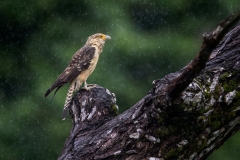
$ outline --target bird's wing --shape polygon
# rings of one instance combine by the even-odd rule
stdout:
[[[90,65],[95,53],[95,48],[90,46],[84,46],[84,47],[77,51],[73,56],[67,68],[60,74],[58,78],[52,86],[46,91],[45,96],[45,97],[49,95],[56,87],[57,89],[55,93],[59,90],[58,89],[66,83],[70,82],[76,78],[80,73],[89,68]]]

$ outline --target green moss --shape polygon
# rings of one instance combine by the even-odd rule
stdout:
[[[237,70],[235,70],[231,72],[232,74],[232,76],[234,76],[240,71]]]
[[[160,138],[164,138],[167,134],[168,136],[168,131],[169,133],[168,128],[164,127],[160,128],[159,127],[156,131],[156,134],[160,136]]]
[[[154,132],[161,137],[162,138],[163,138],[167,135],[174,133],[176,130],[177,129],[176,126],[172,125],[167,126],[169,127],[163,127],[159,128]]]
[[[227,117],[225,117],[227,121],[234,119],[235,116],[236,118],[236,112],[230,112],[225,116]]]
[[[232,80],[228,81],[228,82],[223,84],[223,87],[225,92],[229,92],[233,91],[236,87],[237,85],[236,80]]]
[[[220,95],[220,93],[221,91],[219,86],[217,85],[215,88],[214,92],[212,93],[214,98],[214,99],[218,99]]]
[[[209,116],[209,125],[212,130],[215,130],[219,128],[224,117],[221,116],[224,115],[223,110],[214,110]]]
[[[207,146],[207,139],[205,137],[202,142],[204,142],[202,144],[204,147]]]
[[[171,125],[167,127],[169,127],[169,133],[174,133],[176,131],[177,127],[175,125]]]
[[[199,102],[193,102],[189,105],[191,105],[191,107],[193,107],[197,106]]]
[[[171,159],[177,155],[176,150],[177,149],[173,148],[171,149],[165,154],[164,159],[166,159],[171,158]]]
[[[203,119],[204,120],[203,118],[201,122],[200,120],[197,124],[196,129],[199,130],[205,130],[207,125],[208,124],[204,123]]]
[[[211,93],[209,92],[204,92],[205,99],[210,99],[211,97]]]
[[[181,152],[183,149],[183,147],[179,147],[176,149],[177,153]]]
[[[233,110],[240,106],[240,92],[238,91],[236,91],[236,95],[233,100],[233,103],[227,108],[231,108],[231,110]]]
[[[204,149],[207,145],[207,139],[205,138],[203,139],[201,139],[201,144],[202,145],[198,146],[199,150],[200,150]]]
[[[207,80],[211,77],[207,76],[206,75],[204,83],[206,88],[206,86],[210,86],[211,84],[212,83]]]
[[[194,82],[196,82],[199,86],[200,87],[202,88],[202,83],[195,79]]]
[[[202,123],[203,122],[205,117],[203,116],[199,116],[197,120],[197,123]]]
[[[117,112],[119,112],[118,108],[116,104],[115,104],[111,106],[111,110],[117,115],[120,114]]]
[[[205,108],[203,106],[202,108],[198,110],[198,112],[201,116],[204,112],[205,114]]]
[[[212,129],[214,130],[220,127],[221,123],[218,121],[214,121],[210,123],[211,130]]]
[[[223,80],[223,81],[227,79],[229,75],[229,74],[230,73],[226,72],[224,73],[219,76],[219,80]]]
[[[181,103],[178,107],[179,108],[182,110],[183,110],[187,107],[185,103]]]
[[[240,97],[240,92],[238,91],[236,91],[236,96],[233,98],[238,100]]]
[[[178,148],[173,148],[171,149],[165,154],[164,159],[169,159],[167,158],[174,159],[176,158],[177,160],[177,156],[178,157],[180,152],[182,151],[184,147],[176,147]]]

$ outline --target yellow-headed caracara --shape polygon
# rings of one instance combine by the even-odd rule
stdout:
[[[57,88],[54,94],[57,92],[60,87],[69,82],[70,82],[70,86],[67,95],[64,107],[63,115],[63,119],[65,119],[66,114],[66,110],[67,111],[72,98],[73,92],[78,90],[81,86],[84,81],[84,87],[87,91],[89,88],[86,82],[87,79],[91,74],[94,70],[96,66],[101,52],[102,52],[104,44],[107,39],[111,39],[111,37],[110,36],[99,33],[93,35],[88,38],[86,44],[74,54],[69,64],[65,70],[61,73],[53,85],[46,91],[45,96],[46,97],[50,93],[56,88]]]

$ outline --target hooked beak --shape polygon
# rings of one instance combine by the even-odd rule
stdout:
[[[107,35],[106,35],[106,39],[109,39],[110,41],[111,37]]]

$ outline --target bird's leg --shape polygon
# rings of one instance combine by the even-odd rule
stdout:
[[[62,116],[62,120],[65,120],[67,113],[67,112],[69,109],[72,98],[73,92],[74,92],[75,84],[71,83],[70,87],[69,88],[65,102]]]
[[[90,89],[87,87],[87,82],[85,80],[84,83],[83,89],[88,90]]]
[[[98,86],[97,84],[87,84],[86,80],[84,83],[84,85],[83,89],[90,90],[88,89],[94,88]]]

